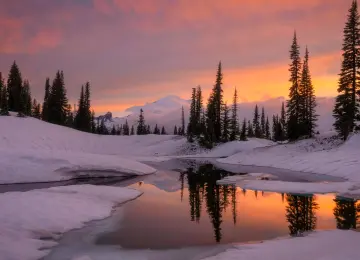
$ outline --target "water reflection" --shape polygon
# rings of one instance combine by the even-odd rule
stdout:
[[[357,204],[357,201],[352,199],[348,199],[339,197],[335,197],[334,201],[336,205],[334,209],[334,214],[336,221],[336,225],[338,229],[356,229],[358,223],[360,211],[360,204]]]

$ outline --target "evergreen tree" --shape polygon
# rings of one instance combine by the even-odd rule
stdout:
[[[130,135],[130,130],[127,119],[125,123],[123,126],[123,132],[122,130],[124,136],[125,134],[126,136]]]
[[[300,106],[301,99],[299,91],[299,87],[301,72],[301,63],[299,49],[300,48],[297,42],[296,31],[294,34],[292,45],[290,51],[290,56],[291,62],[289,70],[291,75],[289,80],[291,84],[289,95],[289,99],[287,103],[287,116],[288,120],[287,125],[287,132],[289,140],[294,140],[298,139],[300,135],[299,122],[299,113],[301,109]]]
[[[273,141],[278,141],[277,133],[277,129],[279,124],[279,122],[277,122],[277,117],[274,115],[273,114],[272,132]]]
[[[178,135],[178,132],[176,124],[174,127],[174,135]]]
[[[24,92],[24,108],[23,113],[27,116],[31,116],[32,108],[32,99],[31,94],[30,85],[28,80],[24,80],[23,86],[22,89]]]
[[[146,132],[146,134],[151,134],[150,125],[147,125]]]
[[[9,115],[8,98],[8,93],[7,89],[5,85],[3,85],[2,90],[0,94],[1,94],[1,99],[0,114],[3,115],[7,116]]]
[[[58,71],[53,82],[50,92],[49,100],[48,105],[48,121],[51,123],[62,125],[66,125],[65,124],[67,120],[68,112],[68,99],[67,99],[63,72]]]
[[[229,141],[230,129],[230,123],[229,113],[229,109],[226,103],[225,105],[224,103],[223,108],[223,120],[222,118],[223,123],[222,136],[222,140],[223,142],[227,142]]]
[[[32,116],[38,119],[42,118],[41,117],[41,107],[39,103],[38,103],[36,99],[33,100],[32,111]]]
[[[252,125],[250,120],[248,121],[247,130],[247,136],[250,137],[254,137],[254,134],[253,125]]]
[[[261,134],[262,138],[265,138],[266,136],[266,126],[265,111],[264,107],[262,107],[261,118],[260,124],[261,128]]]
[[[116,135],[116,129],[114,124],[111,131],[111,135]]]
[[[43,104],[42,109],[42,120],[47,121],[48,121],[48,104],[50,93],[50,79],[48,78],[46,78],[45,88],[45,92]]]
[[[161,135],[166,135],[167,134],[164,126],[163,126],[161,130]]]
[[[74,115],[72,111],[72,108],[70,104],[67,104],[65,111],[65,123],[64,125],[68,127],[74,128]]]
[[[8,106],[10,111],[20,112],[19,111],[20,104],[24,109],[25,105],[19,103],[21,102],[25,103],[24,102],[26,101],[21,99],[24,97],[21,97],[22,94],[25,95],[22,91],[22,84],[23,86],[21,73],[15,61],[14,61],[11,67],[9,74],[7,83],[8,97]],[[20,111],[21,114],[24,111]]]
[[[116,135],[119,135],[119,137],[122,133],[122,127],[118,125],[117,126],[116,131]]]
[[[254,136],[257,138],[261,138],[262,136],[261,128],[259,120],[260,120],[260,116],[259,114],[258,107],[256,104],[254,112],[253,125]]]
[[[196,120],[195,131],[195,135],[199,138],[202,133],[201,118],[203,111],[203,102],[202,91],[200,86],[198,86],[196,90],[196,94],[195,109],[195,116]]]
[[[265,129],[265,135],[266,139],[271,140],[270,126],[268,117],[266,118]]]
[[[246,123],[246,119],[244,119],[242,125],[240,136],[240,141],[246,141],[247,139],[246,134],[247,128]]]
[[[282,140],[286,140],[287,135],[286,132],[286,114],[284,102],[282,102],[281,113],[280,122],[282,126],[283,132]]]
[[[359,105],[356,97],[356,93],[360,93],[359,79],[360,53],[360,33],[359,24],[360,26],[357,2],[354,0],[349,11],[348,18],[344,30],[344,34],[342,50],[342,56],[343,58],[341,68],[340,77],[337,90],[339,94],[336,98],[335,106],[333,112],[335,119],[334,127],[340,136],[345,140],[346,140],[348,136],[354,129],[356,125],[356,120],[359,119]]]
[[[20,91],[20,95],[18,100],[16,100],[17,105],[17,109],[18,113],[17,116],[20,117],[25,117],[27,108],[26,109],[27,103],[27,97],[28,99],[27,90],[25,87],[21,87]]]
[[[189,121],[187,129],[187,135],[188,141],[192,142],[194,137],[197,123],[196,120],[196,88],[192,88],[192,92],[190,108],[190,114]],[[184,129],[181,129],[180,133],[181,135],[183,130],[184,132]]]
[[[95,114],[94,110],[92,110],[91,117],[91,131],[92,133],[96,133],[96,129],[95,118]]]
[[[219,63],[216,77],[216,81],[211,94],[209,98],[207,110],[207,122],[209,141],[211,143],[217,142],[221,139],[222,135],[222,118],[223,98],[222,81],[223,77],[222,70],[222,65],[220,61]]]
[[[85,83],[84,103],[84,130],[88,132],[91,132],[91,102],[90,97],[91,99],[90,87],[90,83],[88,82]]]
[[[159,129],[157,124],[156,123],[154,130],[154,134],[159,135],[160,135],[160,129]]]
[[[185,135],[185,123],[184,112],[184,108],[182,105],[181,116],[181,122],[182,128],[180,128],[184,130],[183,131],[182,130],[181,135]]]
[[[133,125],[132,125],[130,133],[130,135],[134,135],[135,134],[134,127]]]
[[[139,119],[138,122],[137,131],[137,135],[145,135],[147,132],[147,130],[144,117],[143,110],[144,109],[140,109]]]
[[[239,133],[239,126],[237,113],[238,107],[237,105],[238,101],[238,96],[236,87],[235,87],[233,99],[232,109],[231,122],[230,141],[232,141],[237,140]]]

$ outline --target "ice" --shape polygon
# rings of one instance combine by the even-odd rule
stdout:
[[[212,257],[206,258],[204,260],[261,260],[265,259],[288,260],[340,260],[352,260],[359,259],[358,244],[360,237],[360,232],[336,230],[334,231],[322,231],[312,233],[307,236],[288,239],[278,239],[256,244],[249,244],[238,246]]]
[[[0,253],[1,259],[12,260],[35,260],[47,254],[50,248],[57,244],[53,239],[57,238],[59,234],[75,228],[81,228],[87,221],[102,219],[110,215],[114,206],[124,202],[135,198],[141,194],[140,192],[129,188],[110,187],[86,185],[60,187],[22,192],[11,192],[0,195]]]

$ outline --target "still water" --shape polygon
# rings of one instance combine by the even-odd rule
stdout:
[[[233,186],[216,185],[216,180],[233,174],[217,168],[210,164],[189,168],[181,173],[172,171],[160,171],[154,175],[147,176],[142,180],[128,186],[144,192],[142,196],[133,201],[126,203],[123,207],[123,213],[118,220],[118,224],[114,230],[99,235],[96,240],[97,245],[116,245],[126,249],[170,249],[194,246],[201,246],[239,242],[248,242],[271,239],[277,237],[289,235],[300,235],[307,231],[326,229],[345,229],[356,228],[360,210],[360,204],[355,200],[339,198],[329,195],[312,195],[302,196],[294,194],[283,194],[268,192],[244,190]]]

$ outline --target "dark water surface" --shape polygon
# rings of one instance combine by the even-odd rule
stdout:
[[[217,185],[216,181],[222,178],[234,174],[217,168],[210,164],[206,164],[199,166],[189,167],[186,171],[180,172],[162,170],[155,174],[143,177],[141,181],[128,185],[145,193],[134,201],[126,203],[122,208],[123,214],[116,220],[118,224],[114,230],[98,235],[95,242],[99,245],[116,245],[126,249],[170,249],[197,246],[266,240],[281,236],[292,235],[300,235],[304,232],[319,229],[343,229],[356,228],[360,210],[360,205],[356,200],[336,198],[332,195],[313,195],[301,196],[294,194],[283,194],[267,192],[244,190],[231,186]]]

